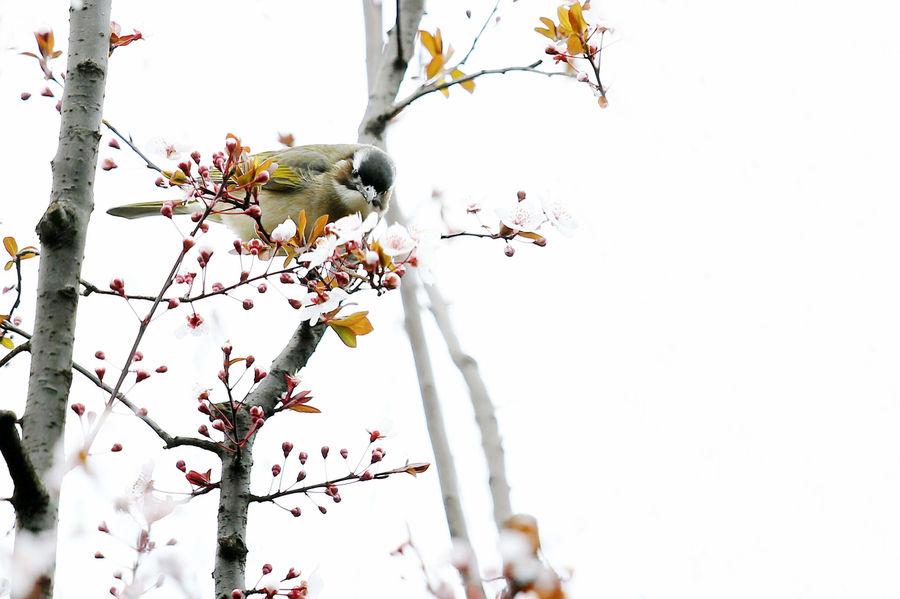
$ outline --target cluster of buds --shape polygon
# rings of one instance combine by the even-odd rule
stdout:
[[[225,441],[216,443],[230,452],[244,446],[247,442],[265,423],[266,414],[261,406],[248,406],[241,401],[229,400],[222,403],[215,403],[211,400],[209,390],[204,390],[198,396],[198,411],[207,416],[210,425],[202,424],[197,431],[203,437],[212,438],[209,427],[223,434]],[[255,358],[251,356],[232,358],[233,347],[225,344],[222,348],[223,356],[223,369],[219,371],[218,377],[225,387],[229,397],[236,384],[253,368],[253,384],[260,382],[268,373],[253,366]],[[239,430],[238,415],[243,409],[248,409],[250,421],[245,430]],[[238,364],[243,364],[243,372],[236,378],[232,379],[232,368]]]
[[[290,441],[284,441],[281,446],[284,459],[281,464],[274,464],[271,469],[273,480],[277,478],[277,489],[258,499],[261,501],[270,501],[296,494],[303,494],[313,502],[317,510],[323,514],[327,514],[327,508],[313,500],[312,493],[320,493],[330,498],[333,503],[341,503],[340,486],[348,484],[385,478],[391,475],[404,473],[414,475],[427,471],[428,463],[407,463],[398,468],[376,470],[374,466],[384,459],[386,452],[382,447],[371,448],[373,444],[385,436],[378,430],[367,431],[368,445],[361,455],[371,455],[367,464],[362,457],[355,466],[346,465],[349,473],[336,478],[332,478],[319,482],[302,484],[308,477],[306,469],[310,454],[304,451],[296,452],[299,468],[291,484],[284,486],[284,482],[292,479],[284,474],[289,464],[289,457],[294,453],[294,444]],[[336,453],[326,444],[319,449],[325,471],[329,457],[333,460]],[[341,448],[336,452],[346,464],[352,454],[347,448]],[[302,513],[300,507],[285,508],[293,517],[299,517]]]

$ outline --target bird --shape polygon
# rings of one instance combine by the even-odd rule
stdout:
[[[300,211],[305,210],[308,233],[319,217],[327,214],[329,223],[358,212],[364,218],[374,211],[381,216],[388,208],[396,176],[396,169],[393,161],[387,153],[375,146],[362,144],[316,144],[297,146],[253,155],[261,161],[271,159],[277,166],[268,181],[262,185],[258,194],[262,226],[268,234],[288,218],[297,222]],[[209,219],[226,225],[245,242],[257,237],[256,220],[234,208],[234,213],[211,213]],[[107,214],[131,219],[160,214],[164,201],[153,201],[119,206],[107,210]],[[188,214],[203,208],[196,201],[174,207],[175,214]]]

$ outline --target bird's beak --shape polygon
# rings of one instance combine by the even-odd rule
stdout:
[[[373,204],[372,203],[376,195],[376,192],[373,186],[359,185],[357,188],[369,204]]]

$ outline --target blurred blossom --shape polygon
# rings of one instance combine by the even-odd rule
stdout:
[[[387,228],[382,234],[379,239],[381,245],[385,254],[392,257],[405,256],[415,248],[415,241],[405,227],[398,223],[394,223]]]
[[[577,220],[566,205],[558,199],[548,194],[542,196],[541,201],[543,211],[550,224],[559,229],[562,234],[568,237],[572,237],[578,225]]]

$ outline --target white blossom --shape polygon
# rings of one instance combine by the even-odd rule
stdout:
[[[278,244],[282,244],[286,243],[295,236],[297,229],[296,224],[290,219],[286,219],[284,222],[275,227],[270,236],[270,240]]]
[[[555,198],[549,195],[544,195],[541,200],[543,211],[550,224],[559,229],[562,234],[570,238],[579,224],[567,205]]]
[[[416,244],[409,231],[402,225],[398,223],[394,223],[387,228],[378,239],[385,254],[394,257],[407,255],[414,249]]]
[[[537,230],[544,221],[544,214],[530,198],[517,202],[511,207],[499,212],[500,219],[503,224],[509,228],[518,231],[532,232]]]

